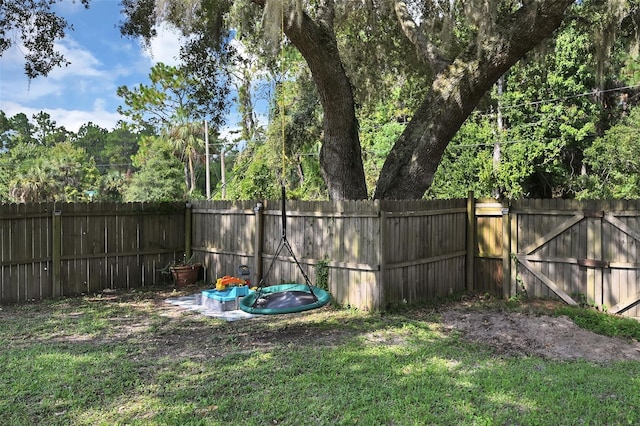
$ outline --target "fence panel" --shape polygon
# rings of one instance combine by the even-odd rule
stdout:
[[[316,284],[316,268],[321,264],[326,266],[328,275],[328,288],[336,300],[344,304],[366,309],[378,308],[379,296],[375,294],[378,288],[378,271],[377,244],[379,232],[378,213],[373,202],[354,201],[344,202],[308,202],[291,200],[286,202],[286,236],[295,257],[312,283]],[[277,249],[281,246],[283,234],[281,201],[266,201],[264,210],[263,263],[262,273],[266,283],[273,284],[288,282],[304,282],[304,277],[285,247],[276,258]]]
[[[423,200],[387,202],[381,204],[385,219],[384,230],[385,239],[383,250],[384,261],[385,305],[421,302],[465,290],[466,222],[466,199],[429,201]]]
[[[251,279],[255,282],[256,272],[254,267],[255,237],[256,228],[254,208],[257,202],[249,201],[199,201],[193,203],[191,210],[193,227],[192,236],[192,250],[195,257],[198,261],[202,262],[205,272],[204,278],[210,282],[215,282],[216,278],[228,275],[237,275],[239,265],[249,265],[252,273]]]
[[[514,277],[518,284],[517,293],[526,292],[528,297],[541,298],[559,298],[570,304],[587,303],[605,307],[611,311],[633,317],[640,317],[640,262],[636,262],[640,240],[640,210],[637,201],[595,201],[581,202],[569,200],[524,200],[513,203],[511,211],[516,243],[512,250],[517,259],[515,265],[517,272]]]
[[[494,200],[478,200],[475,205],[475,229],[474,260],[474,291],[481,293],[488,293],[498,295],[503,295],[503,245],[505,241],[503,218],[503,204]]]
[[[127,288],[143,286],[157,283],[159,278],[158,270],[184,251],[184,203],[148,204],[83,203],[71,204],[35,203],[31,204],[12,204],[0,206],[0,302],[14,302],[63,295],[98,292],[108,288]],[[55,222],[59,220],[59,230],[54,229]],[[61,282],[61,288],[56,289],[56,281]],[[54,250],[54,244],[59,245],[58,250]]]
[[[238,265],[250,264],[253,281],[264,275],[266,283],[303,282],[304,278],[288,252],[276,253],[283,240],[281,201],[265,201],[261,210],[254,201],[198,201],[187,211],[183,203],[143,204],[139,203],[41,204],[0,205],[0,302],[10,302],[155,284],[167,278],[158,271],[190,250],[205,266],[205,279],[213,283],[218,276],[237,274]],[[326,267],[329,291],[339,303],[365,309],[378,309],[404,303],[417,303],[465,289],[467,245],[467,200],[316,202],[289,200],[286,206],[286,235],[292,251],[312,283],[316,283],[317,267]],[[582,202],[563,200],[522,200],[508,205],[491,200],[479,200],[474,207],[474,290],[509,296],[525,291],[529,297],[558,297],[571,304],[584,300],[633,317],[640,317],[640,205],[638,201]],[[191,215],[191,239],[185,239],[185,214]],[[56,291],[56,273],[62,288]]]
[[[44,203],[27,204],[13,204],[0,206],[0,264],[0,301],[13,302],[50,297],[52,293],[50,284],[51,276],[51,255],[49,247],[49,235],[52,222],[51,205]]]

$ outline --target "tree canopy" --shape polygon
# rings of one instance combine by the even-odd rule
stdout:
[[[216,17],[215,22],[228,29],[236,27],[238,40],[259,41],[262,47],[252,49],[257,54],[274,54],[271,46],[288,42],[301,52],[310,70],[323,112],[322,144],[319,161],[331,199],[367,198],[367,191],[357,114],[358,107],[369,99],[382,96],[389,87],[389,76],[420,82],[421,94],[411,109],[408,123],[391,148],[381,168],[373,196],[377,198],[421,198],[429,187],[448,144],[494,83],[530,51],[554,34],[564,21],[573,20],[572,9],[589,8],[607,18],[598,23],[597,32],[604,44],[611,36],[611,30],[630,10],[625,1],[587,1],[576,4],[573,0],[499,1],[478,0],[466,2],[409,1],[397,0],[361,2],[320,1],[316,2],[255,0],[248,2],[212,1],[184,1],[155,2],[168,7],[166,12],[154,16],[180,26],[187,34],[194,30],[190,16],[198,13]],[[141,22],[142,11],[150,9],[150,0],[130,1],[130,23]]]
[[[616,85],[615,77],[626,52],[634,50],[639,7],[634,0],[590,0],[472,1],[390,0],[353,1],[253,0],[242,2],[226,0],[122,0],[127,19],[120,25],[124,34],[151,39],[157,23],[164,20],[181,29],[187,41],[180,54],[185,64],[179,77],[184,81],[194,79],[188,97],[192,105],[206,105],[204,114],[214,114],[223,108],[230,65],[240,63],[231,40],[238,42],[252,65],[283,75],[275,96],[284,96],[293,80],[312,83],[298,85],[285,112],[273,107],[272,119],[286,117],[286,157],[301,160],[287,171],[302,187],[316,181],[312,178],[319,168],[325,187],[313,183],[313,191],[326,192],[332,199],[401,199],[455,192],[469,186],[469,172],[475,173],[475,184],[480,192],[497,191],[506,196],[576,196],[586,181],[583,177],[598,166],[586,160],[590,143],[607,129],[611,114],[618,114],[606,97],[576,98],[574,102],[538,105],[532,103],[523,108],[503,108],[523,100],[569,98],[578,92],[606,93],[607,87]],[[274,149],[268,143],[246,148],[264,163],[237,165],[239,174],[252,166],[256,174],[253,184],[245,181],[246,194],[264,194],[261,179],[273,179]],[[258,129],[251,112],[251,77],[243,70],[239,86],[244,138],[254,138]],[[129,108],[151,99],[165,105],[167,99],[149,98],[152,92],[123,92]],[[306,65],[305,72],[289,66],[293,57],[287,49],[295,48]],[[499,131],[494,130],[494,117],[477,111],[500,111]],[[48,2],[31,0],[48,19]],[[468,160],[467,170],[453,170],[462,157]],[[303,151],[312,154],[319,141],[319,152],[308,158],[292,155]],[[495,94],[495,82],[504,79],[504,93]],[[34,72],[46,75],[47,67],[33,68]],[[21,2],[8,2],[15,10],[23,6]],[[60,31],[50,33],[53,38],[64,36]],[[63,22],[54,20],[58,28],[66,28]],[[573,175],[567,186],[560,182]],[[442,184],[433,189],[434,178]],[[444,164],[452,172],[441,171]]]

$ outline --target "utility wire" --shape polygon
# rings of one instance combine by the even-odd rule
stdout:
[[[514,109],[529,106],[535,106],[548,103],[561,102],[577,98],[588,96],[596,96],[601,94],[625,90],[640,88],[640,84],[632,85],[600,90],[598,89],[588,92],[569,95],[563,97],[544,99],[516,104],[510,105],[499,105],[502,110]],[[491,111],[474,111],[473,115],[492,115],[496,113]]]

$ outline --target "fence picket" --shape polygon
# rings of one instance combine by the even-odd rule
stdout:
[[[619,307],[626,316],[640,316],[640,304],[628,299],[640,293],[640,261],[640,206],[638,202],[580,202],[569,200],[525,200],[512,202],[506,215],[505,204],[485,199],[472,203],[462,200],[409,201],[287,202],[287,236],[298,262],[314,284],[316,280],[316,264],[327,262],[329,290],[339,303],[365,309],[381,309],[402,303],[417,303],[466,289],[466,271],[472,271],[475,290],[508,297],[524,290],[529,296],[550,297],[581,294],[596,304]],[[61,293],[66,295],[156,284],[167,278],[158,272],[171,261],[181,259],[186,248],[184,203],[142,204],[91,203],[87,204],[0,205],[0,303],[55,297],[56,271],[60,271]],[[252,271],[252,278],[264,274],[273,262],[269,283],[300,282],[304,279],[288,252],[274,257],[282,235],[280,200],[264,202],[261,227],[257,227],[256,201],[197,201],[191,207],[191,248],[195,259],[204,264],[206,280],[213,284],[217,276],[235,275],[240,264],[261,265],[261,271]],[[472,205],[476,235],[473,249],[475,256],[467,256],[467,205]],[[55,210],[60,210],[60,232],[54,236]],[[60,240],[61,253],[58,261],[52,245]],[[473,259],[473,269],[466,268],[467,259]]]

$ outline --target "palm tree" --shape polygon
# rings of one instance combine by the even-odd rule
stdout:
[[[166,138],[172,147],[176,156],[184,163],[185,181],[189,195],[192,193],[196,186],[195,165],[202,157],[204,150],[203,127],[202,122],[191,122],[184,120],[177,124],[169,127],[165,133]]]
[[[41,159],[20,173],[10,182],[10,196],[14,201],[23,203],[28,202],[36,202],[53,201],[59,198],[60,194],[60,189],[53,175],[50,165],[47,161]]]

